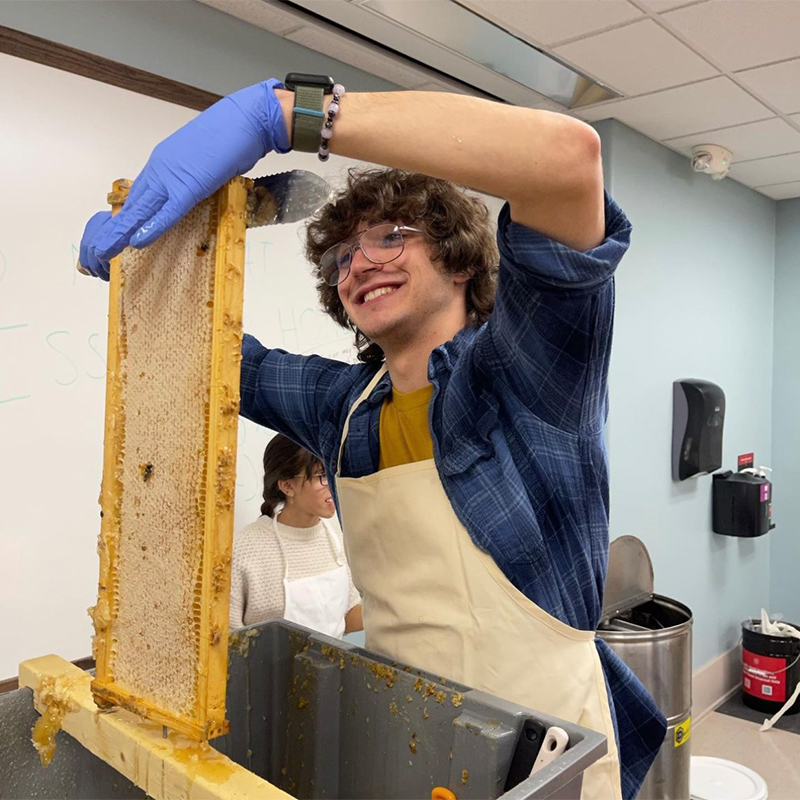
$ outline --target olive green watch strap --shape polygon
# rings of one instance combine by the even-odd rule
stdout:
[[[305,152],[317,152],[320,144],[320,137],[325,117],[323,112],[325,91],[324,86],[306,85],[297,85],[295,89],[292,129],[292,146],[294,150]]]

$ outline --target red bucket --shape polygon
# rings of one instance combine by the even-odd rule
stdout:
[[[783,637],[761,633],[761,620],[749,620],[742,623],[742,653],[743,669],[742,696],[744,703],[749,707],[770,714],[779,711],[790,696],[800,680],[800,639],[792,637]],[[800,696],[786,713],[791,714],[800,712]],[[800,630],[797,625],[789,623],[793,627]]]

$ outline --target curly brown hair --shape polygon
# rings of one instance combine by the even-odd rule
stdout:
[[[368,169],[350,168],[346,185],[318,214],[307,226],[305,254],[316,269],[317,289],[323,309],[342,327],[353,332],[359,361],[378,365],[385,359],[381,347],[368,339],[350,320],[343,307],[336,287],[329,286],[320,276],[318,267],[321,256],[330,247],[350,237],[361,222],[399,221],[422,228],[434,261],[439,262],[445,273],[468,275],[466,302],[469,323],[478,326],[488,319],[494,305],[498,268],[498,255],[488,209],[481,200],[450,182],[425,175],[394,169]]]

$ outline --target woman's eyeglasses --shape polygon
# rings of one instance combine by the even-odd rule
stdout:
[[[422,230],[408,226],[385,223],[367,229],[348,240],[336,244],[322,254],[319,264],[319,271],[323,280],[330,286],[336,286],[344,281],[350,273],[352,263],[356,250],[360,249],[366,259],[373,264],[386,264],[398,258],[404,250],[405,236],[409,233],[423,233]]]
[[[314,478],[318,481],[320,486],[324,487],[328,487],[328,481],[326,473],[314,473],[309,479],[305,474],[293,476],[296,478],[303,478],[311,482]]]

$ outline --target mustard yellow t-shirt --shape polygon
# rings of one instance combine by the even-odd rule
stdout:
[[[429,426],[429,406],[433,391],[433,384],[408,393],[401,393],[393,389],[391,396],[385,400],[381,409],[379,428],[380,453],[379,462],[379,471],[386,468],[433,458],[433,446]]]

